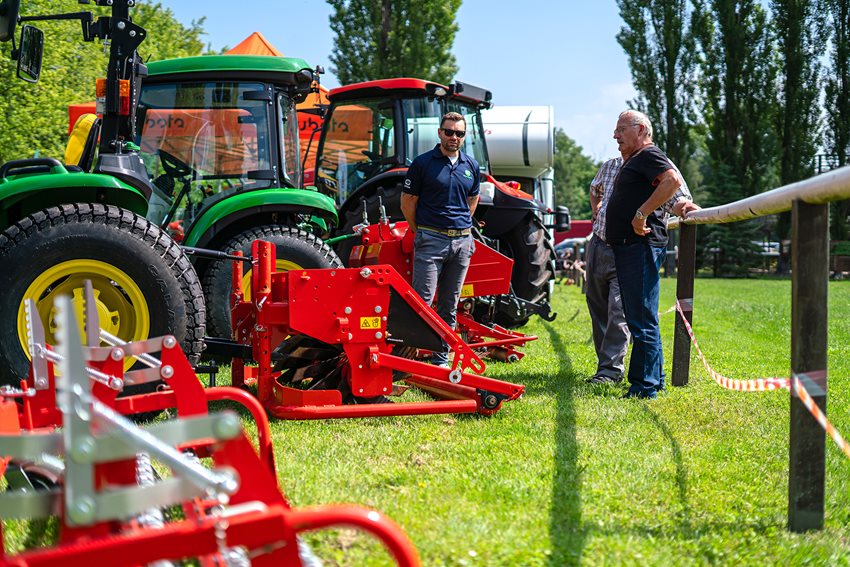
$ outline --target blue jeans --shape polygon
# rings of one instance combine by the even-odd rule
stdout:
[[[664,387],[663,353],[658,318],[658,311],[660,284],[659,271],[665,257],[666,251],[665,247],[650,246],[646,239],[635,243],[613,245],[617,275],[619,281],[624,313],[633,342],[631,356],[627,375],[630,385],[628,394],[639,397],[654,398]]]
[[[451,329],[455,329],[457,307],[462,287],[475,247],[473,236],[466,236],[453,238],[423,229],[416,232],[414,243],[414,260],[412,280],[413,288],[427,304],[431,304],[437,291],[439,291],[434,309]],[[432,360],[433,364],[446,364],[448,360],[448,347],[444,342],[442,351],[433,353]]]

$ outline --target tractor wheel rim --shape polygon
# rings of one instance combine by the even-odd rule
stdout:
[[[243,295],[243,301],[247,302],[251,300],[251,269],[248,269],[244,272],[242,281]],[[295,262],[288,260],[277,259],[275,266],[277,272],[305,269],[302,266]]]
[[[44,327],[47,342],[54,345],[55,317],[54,299],[60,295],[70,295],[80,329],[81,336],[86,337],[83,331],[84,319],[84,282],[89,279],[92,283],[96,307],[101,328],[125,341],[136,341],[148,338],[151,324],[149,307],[142,291],[129,275],[122,270],[108,263],[91,259],[66,260],[37,275],[24,294],[24,299],[31,298],[35,301],[38,313]],[[17,320],[19,341],[27,357],[31,358],[28,344],[25,305],[23,300],[19,307]],[[135,361],[129,357],[125,362],[125,370],[130,368]]]

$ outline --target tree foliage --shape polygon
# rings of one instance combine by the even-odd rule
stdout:
[[[696,49],[690,23],[691,15],[689,0],[617,0],[624,24],[616,38],[628,56],[634,86],[638,93],[634,106],[648,115],[654,126],[654,140],[682,171],[686,170],[693,148],[690,130],[694,118],[696,75]]]
[[[595,175],[599,165],[584,154],[581,147],[560,128],[556,128],[554,133],[555,143],[554,167],[555,171],[554,184],[557,204],[569,207],[572,218],[590,218],[591,214],[589,198],[589,186]]]
[[[4,116],[4,125],[0,130],[0,162],[40,155],[63,159],[68,130],[68,105],[94,100],[95,79],[106,75],[107,55],[99,43],[87,43],[82,40],[79,22],[67,21],[37,22],[45,34],[44,58],[41,77],[36,86],[15,78],[16,63],[8,58],[12,43],[3,44],[0,59],[0,116]],[[133,19],[148,31],[148,36],[139,48],[143,59],[157,59],[200,54],[204,46],[201,40],[203,19],[193,23],[188,28],[177,21],[172,11],[158,4],[140,3],[130,12]],[[22,4],[22,15],[58,13],[66,3],[59,3],[48,0],[29,0]],[[95,14],[107,15],[108,11],[96,7]]]
[[[458,26],[454,18],[462,0],[327,0],[334,12],[330,15],[330,26],[335,35],[335,45],[330,59],[334,66],[333,70],[341,84],[345,84],[391,77],[416,77],[446,84],[452,81],[458,69],[455,58],[451,51]]]
[[[829,24],[826,29],[832,29],[831,46],[829,54],[830,65],[825,80],[825,106],[826,120],[824,148],[836,156],[838,165],[843,166],[850,163],[850,3],[846,0],[823,0]],[[850,239],[850,224],[847,217],[850,212],[850,200],[831,203],[831,234],[834,239]]]

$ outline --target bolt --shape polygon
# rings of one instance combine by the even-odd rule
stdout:
[[[177,342],[174,336],[166,336],[163,340],[163,344],[164,348],[169,348],[167,349],[173,348],[176,346]]]
[[[83,464],[91,463],[93,459],[95,451],[95,444],[94,439],[90,436],[81,436],[73,446],[71,453],[72,459],[77,462]]]
[[[510,354],[509,356],[508,354],[507,361],[510,363],[514,363],[519,361],[519,356],[516,354]]]
[[[119,30],[124,30],[126,26],[125,22],[121,21],[119,21],[116,26]]]
[[[359,393],[363,393],[364,390],[361,388],[360,390],[359,388]]]
[[[122,349],[118,348],[113,348],[110,353],[110,357],[115,361],[123,360],[124,356],[124,353]]]
[[[450,372],[448,377],[450,382],[454,384],[456,384],[460,382],[462,377],[461,373],[459,370],[455,369]]]
[[[91,497],[83,497],[74,503],[69,511],[70,519],[77,524],[87,524],[92,522],[95,518],[95,504]]]
[[[242,432],[242,426],[238,417],[232,413],[228,412],[221,415],[219,417],[216,421],[213,428],[214,434],[221,439],[231,439],[236,437]]]
[[[383,336],[382,331],[381,333],[380,331],[375,333],[375,337],[376,339],[380,339],[384,337]]]
[[[172,366],[168,365],[163,365],[160,372],[162,378],[167,379],[171,379],[174,375],[174,369]]]
[[[348,340],[352,340],[353,338],[353,334],[349,332],[348,335]]]
[[[37,388],[39,389],[43,389],[47,387],[47,383],[45,379],[41,378],[38,378],[35,383]]]
[[[346,315],[347,314],[351,314],[352,312],[352,308],[350,307],[345,307],[344,311]]]
[[[385,316],[383,316],[382,319],[382,321],[387,321],[387,317]]]
[[[363,367],[362,363],[361,365],[360,363],[358,366],[359,369],[362,369]]]
[[[334,271],[333,270],[330,274],[332,277],[336,275],[336,272]]]
[[[368,268],[364,268],[360,271],[360,275],[364,278],[367,278],[373,274],[372,270]]]
[[[376,314],[377,313],[381,313],[382,311],[382,310],[381,306],[375,306],[374,310]]]
[[[133,30],[132,29],[129,33],[130,37],[134,37],[136,36],[136,32]]]

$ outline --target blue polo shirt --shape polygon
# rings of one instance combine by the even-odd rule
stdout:
[[[416,224],[445,229],[463,229],[472,227],[472,220],[467,198],[480,194],[480,172],[478,163],[465,153],[460,152],[457,160],[453,166],[448,157],[443,155],[438,144],[434,149],[417,157],[409,167],[402,191],[419,197],[416,210]]]

